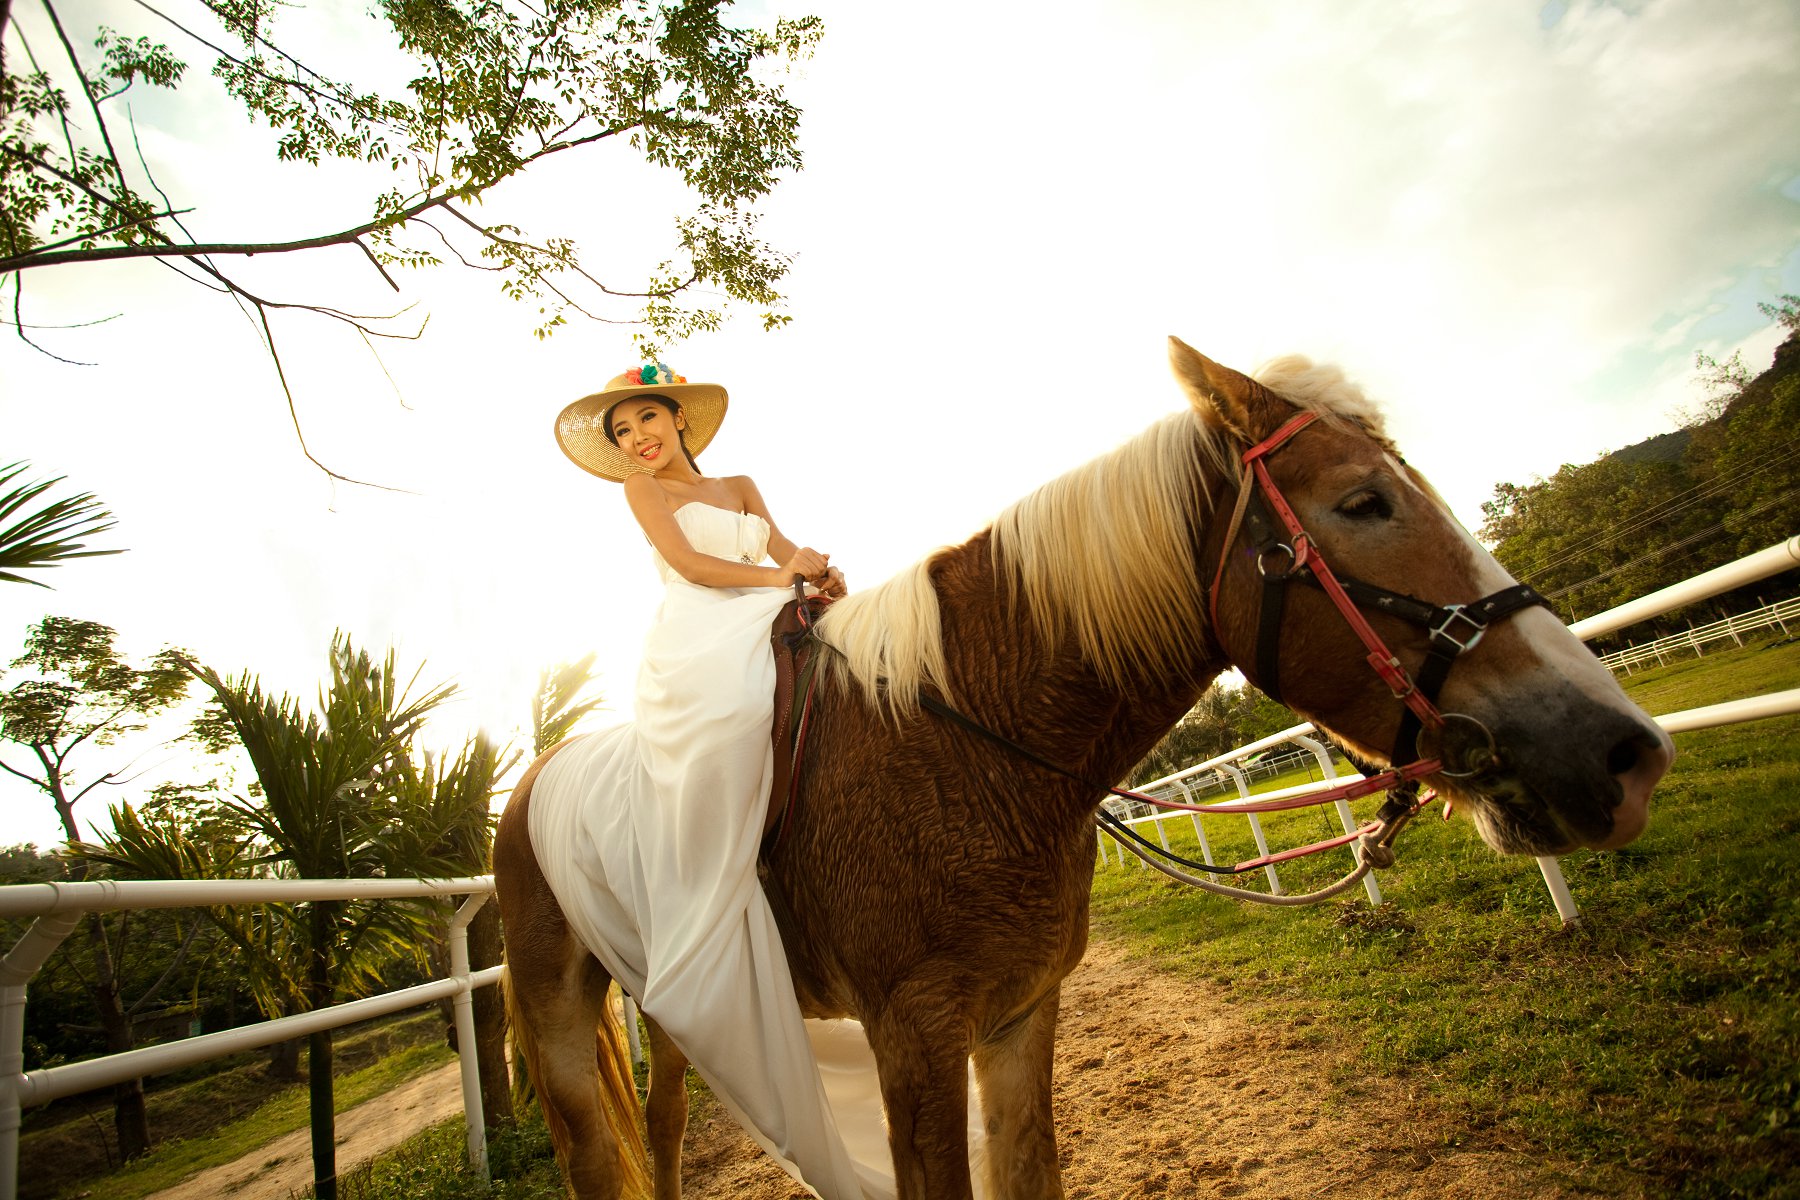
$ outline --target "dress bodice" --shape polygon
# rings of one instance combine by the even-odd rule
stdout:
[[[754,564],[762,561],[767,552],[770,528],[759,515],[738,512],[695,500],[683,505],[675,511],[675,518],[692,547],[699,552],[727,560]],[[661,579],[667,584],[682,579],[653,549],[653,559]]]

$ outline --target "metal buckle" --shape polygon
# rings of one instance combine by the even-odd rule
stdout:
[[[1492,731],[1482,722],[1466,714],[1449,712],[1442,714],[1443,724],[1436,729],[1424,728],[1418,735],[1417,744],[1420,757],[1437,759],[1445,765],[1439,773],[1448,778],[1461,779],[1473,778],[1499,769],[1502,764],[1499,750]],[[1479,740],[1454,759],[1450,756],[1444,733],[1452,722],[1461,722],[1474,728]],[[1462,769],[1450,769],[1453,763]],[[1432,743],[1427,745],[1428,736]]]
[[[1468,614],[1464,605],[1454,604],[1443,607],[1445,616],[1439,624],[1430,628],[1430,633],[1434,639],[1440,638],[1456,648],[1459,654],[1469,651],[1481,641],[1487,629],[1487,624]],[[1459,641],[1450,632],[1451,624],[1460,620],[1473,629],[1473,634],[1465,641]]]
[[[1257,569],[1262,577],[1270,578],[1271,574],[1266,565],[1267,556],[1274,551],[1284,551],[1289,559],[1287,568],[1272,578],[1285,579],[1295,573],[1299,563],[1299,556],[1293,546],[1286,542],[1276,542],[1259,550],[1256,560]]]

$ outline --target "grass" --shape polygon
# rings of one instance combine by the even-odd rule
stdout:
[[[1097,872],[1093,908],[1096,928],[1171,970],[1224,985],[1259,1018],[1278,1022],[1299,998],[1320,1022],[1341,1022],[1372,1068],[1414,1078],[1467,1120],[1586,1164],[1582,1183],[1603,1193],[1641,1188],[1672,1197],[1800,1197],[1800,873],[1800,723],[1791,717],[1678,736],[1679,760],[1656,794],[1651,831],[1627,850],[1604,855],[1577,853],[1562,861],[1584,920],[1564,931],[1533,863],[1494,857],[1461,822],[1418,821],[1401,839],[1399,866],[1380,877],[1389,905],[1373,910],[1362,900],[1296,912],[1230,905],[1128,866]],[[1667,712],[1800,685],[1800,644],[1781,641],[1679,663],[1625,680],[1634,698],[1651,712]],[[1322,836],[1328,827],[1317,812],[1265,818],[1272,842],[1287,846]],[[1281,867],[1289,891],[1315,886],[1350,864],[1344,852]],[[1250,856],[1252,844],[1241,819],[1205,818],[1217,859]],[[1170,841],[1195,841],[1187,822],[1173,822]]]
[[[110,1174],[89,1119],[77,1110],[29,1131],[21,1139],[20,1197],[25,1200],[77,1194],[97,1200],[133,1200],[172,1185],[196,1171],[232,1161],[307,1124],[307,1085],[269,1081],[262,1068],[262,1055],[247,1055],[227,1062],[225,1069],[181,1085],[152,1092],[147,1099],[158,1144],[150,1153]],[[367,1027],[340,1036],[334,1052],[335,1107],[340,1113],[456,1057],[444,1043],[442,1018],[435,1011]]]
[[[340,1177],[339,1200],[464,1200],[478,1189],[466,1162],[466,1144],[462,1121],[459,1117],[424,1130],[382,1157]],[[494,1200],[561,1200],[566,1195],[541,1116],[534,1106],[516,1129],[491,1134],[488,1142],[491,1189],[484,1194]]]

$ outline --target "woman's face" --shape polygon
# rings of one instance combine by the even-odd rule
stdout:
[[[686,427],[685,413],[672,413],[663,404],[647,399],[631,399],[615,405],[609,417],[610,430],[620,449],[654,472],[661,472],[677,461],[685,461],[681,450],[680,431]]]

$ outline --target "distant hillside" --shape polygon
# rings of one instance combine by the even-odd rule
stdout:
[[[1655,462],[1676,463],[1681,462],[1691,439],[1691,433],[1686,428],[1655,436],[1612,453],[1606,457],[1625,464],[1651,463]]]
[[[1567,620],[1590,615],[1800,533],[1800,297],[1783,296],[1781,305],[1764,308],[1790,330],[1769,368],[1754,378],[1740,380],[1716,417],[1636,444],[1582,465],[1565,465],[1549,478],[1526,484],[1501,483],[1483,509],[1486,518],[1479,533],[1511,573],[1544,593]],[[1772,595],[1793,587],[1793,582],[1770,581],[1760,587]],[[1722,597],[1714,604],[1728,610],[1745,597]]]

